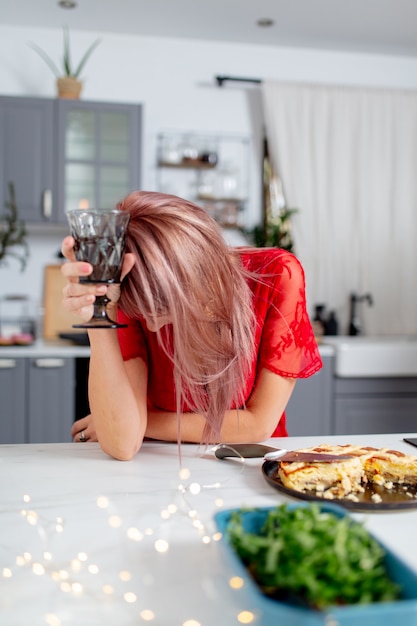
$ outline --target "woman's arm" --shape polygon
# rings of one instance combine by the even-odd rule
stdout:
[[[244,410],[231,410],[226,412],[222,427],[221,436],[222,442],[258,442],[269,438],[277,425],[285,409],[294,388],[296,380],[282,377],[264,368],[259,373],[254,390]],[[171,441],[177,441],[177,414],[148,408],[148,416],[146,436],[150,438]],[[200,443],[205,422],[203,416],[190,413],[181,414],[181,441]]]
[[[245,410],[233,410],[226,413],[222,430],[222,442],[259,442],[269,438],[278,423],[292,393],[296,380],[280,377],[264,368],[260,373],[258,382]],[[163,411],[142,407],[141,415],[147,415],[147,424],[145,436],[152,439],[177,442],[177,413]],[[181,431],[182,441],[200,443],[205,422],[204,418],[200,414],[186,413],[181,416]],[[112,436],[102,419],[102,414],[98,412],[98,431],[102,430],[101,439],[101,447],[112,456],[129,458],[139,450],[143,439],[142,430],[136,441],[136,445],[128,451],[123,443],[124,454],[119,450],[117,456]],[[75,422],[72,431],[75,441],[79,441],[79,435],[82,430],[90,441],[97,441],[98,437],[94,416],[90,415]],[[141,360],[138,364],[133,359],[125,364],[132,378],[136,381],[141,377],[141,369],[146,373],[146,366]],[[121,408],[119,402],[116,408]]]
[[[139,358],[124,362],[121,355],[116,330],[89,330],[91,352],[89,374],[89,400],[91,412],[94,417],[94,426],[97,438],[103,450],[114,458],[121,460],[130,460],[141,447],[147,426],[147,365]]]
[[[89,401],[93,419],[87,419],[90,436],[93,430],[103,450],[115,458],[122,460],[131,459],[141,446],[147,423],[147,366],[140,358],[125,363],[122,358],[116,330],[96,329],[89,331],[90,350]],[[69,280],[63,291],[63,305],[69,311],[78,315],[85,322],[91,317],[94,299],[97,295],[106,293],[112,302],[107,307],[112,318],[116,320],[117,308],[117,301],[120,295],[120,285],[102,285],[79,283],[79,277],[89,275],[93,267],[87,263],[75,261],[74,252],[74,241],[72,237],[68,237],[63,240],[62,252],[70,262],[62,265],[62,273]],[[126,254],[123,263],[122,278],[130,271],[134,262],[133,254]],[[73,435],[77,432],[73,427]]]

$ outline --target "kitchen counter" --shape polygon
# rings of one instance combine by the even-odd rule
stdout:
[[[33,626],[80,624],[84,626],[131,626],[148,623],[171,626],[198,624],[206,626],[247,623],[260,624],[263,611],[243,588],[231,588],[230,581],[235,571],[224,557],[213,520],[214,513],[222,509],[245,506],[271,506],[294,500],[278,492],[265,481],[261,471],[262,459],[218,461],[211,450],[194,445],[182,445],[180,461],[177,445],[148,441],[131,462],[121,462],[111,459],[94,443],[0,445],[1,540],[0,547],[2,592],[0,598],[1,622],[10,626],[29,624]],[[417,508],[404,511],[354,513],[355,518],[364,520],[366,527],[417,572],[417,545],[415,541]],[[328,443],[349,443],[394,448],[412,454],[416,450],[403,441],[404,434],[325,437]],[[292,437],[267,441],[273,446],[294,449],[323,443],[323,437]]]
[[[90,346],[78,346],[69,341],[59,340],[53,341],[49,340],[39,339],[32,344],[27,346],[0,346],[0,358],[33,357],[89,357],[90,353]],[[333,345],[319,345],[320,354],[323,356],[332,356],[335,351]]]
[[[59,357],[89,357],[90,353],[90,346],[82,346],[76,345],[69,341],[59,340],[54,341],[50,340],[39,339],[30,345],[8,346],[0,346],[0,358],[7,358],[30,357],[36,358]]]

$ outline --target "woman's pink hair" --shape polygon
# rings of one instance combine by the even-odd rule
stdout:
[[[178,415],[182,412],[185,405],[191,403],[191,409],[205,417],[206,423],[203,435],[203,442],[218,442],[225,411],[233,406],[242,407],[244,403],[243,390],[254,360],[253,342],[255,319],[251,304],[251,294],[238,252],[226,244],[218,225],[204,210],[193,203],[175,196],[152,192],[133,192],[119,203],[117,209],[131,213],[125,250],[134,253],[135,265],[124,281],[119,305],[130,318],[141,316],[151,321],[154,316],[168,314],[172,322],[173,345],[170,349],[164,340],[165,333],[158,332],[158,338],[163,349],[173,361]]]

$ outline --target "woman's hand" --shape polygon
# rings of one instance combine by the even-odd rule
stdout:
[[[71,435],[73,438],[74,442],[84,442],[88,441],[93,442],[97,442],[98,440],[94,426],[93,418],[91,414],[90,414],[85,417],[78,420],[74,423],[71,429]]]
[[[93,304],[97,296],[106,295],[110,300],[109,308],[116,303],[120,297],[120,284],[112,284],[112,285],[89,283],[79,283],[80,277],[88,277],[93,271],[92,265],[86,262],[76,260],[74,250],[74,246],[75,242],[73,237],[69,236],[63,240],[62,247],[62,252],[64,256],[70,262],[62,264],[61,271],[68,281],[63,290],[63,306],[69,312],[77,315],[85,322],[92,318],[93,310]],[[123,262],[121,280],[129,273],[134,264],[134,256],[130,253],[126,253]]]

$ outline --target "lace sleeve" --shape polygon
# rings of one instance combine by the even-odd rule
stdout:
[[[140,357],[147,363],[148,361],[148,353],[145,336],[141,324],[136,320],[128,318],[123,312],[122,310],[118,309],[117,320],[120,323],[128,324],[126,328],[118,329],[118,338],[123,360],[126,361],[130,359]]]
[[[322,366],[322,362],[307,310],[306,301],[304,271],[298,259],[289,252],[279,251],[278,262],[278,270],[270,280],[271,289],[263,326],[258,364],[281,376],[293,378],[306,378],[317,372]]]

